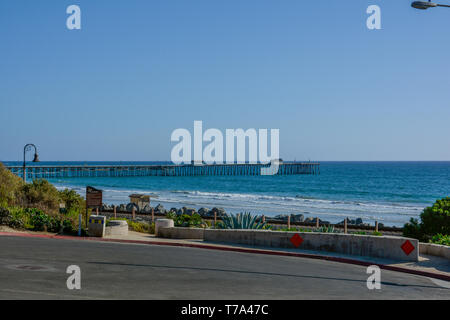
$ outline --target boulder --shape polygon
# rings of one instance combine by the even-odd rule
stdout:
[[[132,212],[133,206],[135,209],[136,214],[138,211],[139,213],[139,208],[136,204],[132,203],[128,203],[126,206],[126,211],[128,212]]]
[[[317,223],[317,219],[318,219],[317,217],[309,217],[305,219],[304,222],[311,223]],[[328,221],[321,220],[319,217],[319,223],[320,224],[330,224],[330,222]]]
[[[360,218],[354,219],[351,219],[347,218],[342,221],[336,224],[341,225],[343,225],[345,221],[346,219],[347,221],[347,225],[366,225],[362,222],[364,221]]]
[[[101,210],[104,211],[106,211],[113,210],[113,209],[112,205],[104,204],[102,204]]]
[[[213,207],[215,208],[211,209],[210,214],[212,216],[214,216],[214,213],[216,213],[217,217],[221,217],[226,215],[226,213],[224,209],[222,208]]]
[[[142,213],[151,214],[153,208],[148,204],[144,206],[140,211]]]
[[[168,213],[167,212],[167,210],[162,206],[164,205],[158,204],[154,209],[155,213],[164,214]]]
[[[276,215],[276,216],[272,218],[276,220],[287,221],[288,217],[288,215],[286,214],[278,214],[280,215]]]
[[[198,212],[200,215],[200,216],[204,217],[208,217],[208,214],[210,210],[207,208],[202,207],[202,208],[199,209]]]
[[[291,214],[291,222],[303,222],[304,220],[304,215],[302,214]]]
[[[185,210],[184,209],[184,214],[190,215],[191,216],[196,213],[196,209],[192,208],[184,208]]]

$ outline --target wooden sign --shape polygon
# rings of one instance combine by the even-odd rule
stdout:
[[[94,208],[101,207],[103,202],[102,201],[102,190],[97,189],[89,186],[87,186],[86,189],[86,207],[89,208]]]

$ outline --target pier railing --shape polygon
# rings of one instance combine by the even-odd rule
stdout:
[[[188,165],[50,165],[28,166],[25,173],[27,178],[56,178],[79,177],[123,177],[146,176],[254,176],[261,175],[261,169],[270,167],[270,164],[229,164],[193,165]],[[279,164],[278,175],[288,175],[307,174],[314,175],[320,173],[320,164],[311,162],[287,162]],[[19,176],[23,177],[23,167],[19,166],[6,166],[10,171]]]

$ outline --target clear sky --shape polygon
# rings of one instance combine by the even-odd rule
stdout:
[[[437,8],[421,11],[411,8],[409,0],[336,1],[266,0],[45,0],[39,1],[1,0],[0,8],[0,160],[20,160],[26,142],[38,145],[41,160],[169,160],[172,147],[170,136],[175,128],[193,129],[193,120],[202,120],[205,128],[280,128],[280,154],[283,159],[312,160],[450,160],[450,8]],[[66,29],[66,7],[72,4],[80,5],[82,13],[82,30]],[[366,8],[373,3],[381,7],[382,30],[368,30]]]

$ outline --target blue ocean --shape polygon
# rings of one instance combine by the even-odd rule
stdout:
[[[450,162],[321,162],[320,175],[262,176],[222,176],[182,177],[117,177],[48,179],[59,188],[72,188],[81,194],[85,195],[85,187],[89,185],[104,190],[104,202],[112,204],[128,203],[128,196],[133,193],[151,194],[157,196],[152,205],[160,203],[166,208],[186,206],[194,208],[207,207],[222,207],[228,212],[236,213],[245,211],[268,216],[293,213],[302,214],[306,217],[317,217],[334,223],[342,221],[345,217],[354,218],[360,217],[365,222],[374,223],[376,220],[390,226],[401,226],[412,217],[417,218],[425,207],[430,205],[437,199],[450,195]],[[66,165],[71,164],[97,165],[102,164],[158,164],[154,162],[43,162],[39,165],[52,164]],[[16,162],[5,162],[6,165],[22,165]]]

